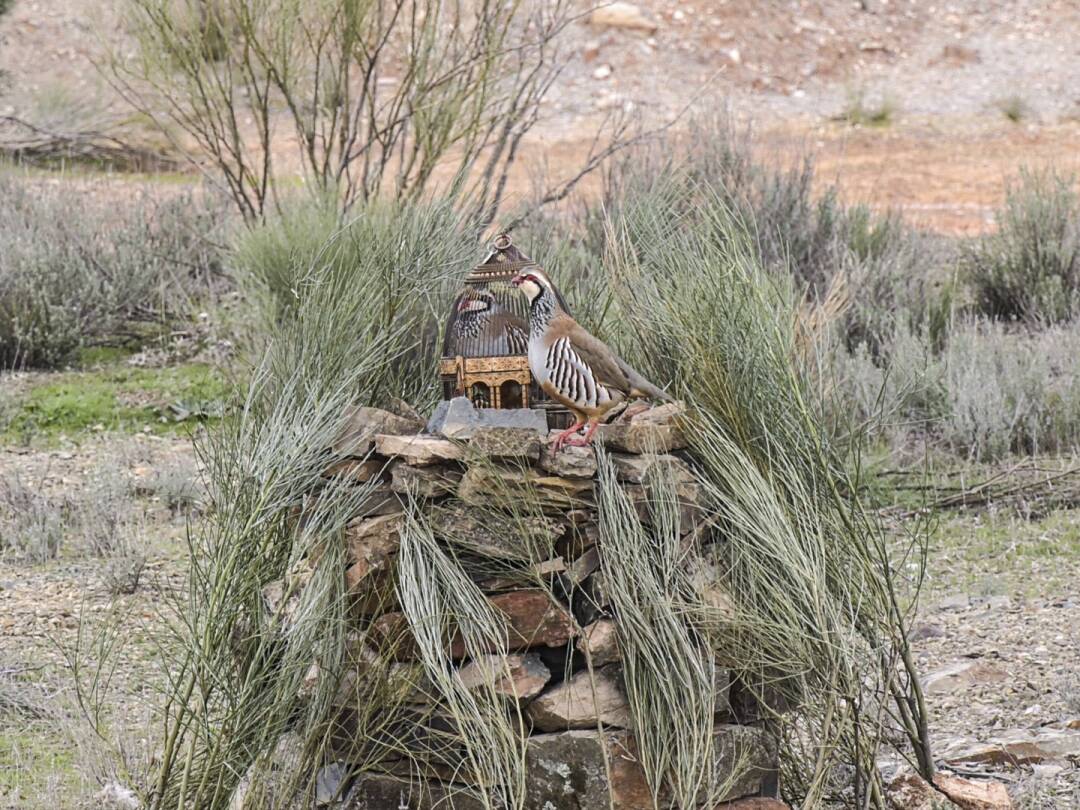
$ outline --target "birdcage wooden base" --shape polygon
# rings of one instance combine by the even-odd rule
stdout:
[[[530,390],[531,376],[526,358],[517,356],[472,358],[458,356],[453,358],[444,358],[440,364],[440,376],[444,389],[444,397],[465,396],[477,407],[492,408],[530,408]]]
[[[563,406],[550,400],[539,387],[533,384],[526,356],[468,358],[459,356],[451,358],[443,358],[440,363],[440,378],[443,388],[443,399],[465,396],[477,407],[509,409],[514,408],[536,408],[546,411],[549,429],[567,429],[573,422],[573,415]]]

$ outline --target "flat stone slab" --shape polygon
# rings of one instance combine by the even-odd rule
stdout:
[[[539,466],[544,470],[561,477],[591,479],[596,475],[597,465],[594,448],[590,446],[565,446],[557,452],[553,450],[550,442],[546,442],[541,452]]]
[[[607,619],[601,619],[583,628],[581,637],[576,642],[577,649],[583,653],[588,652],[591,656],[592,666],[598,667],[621,660],[621,655],[618,644],[617,629],[614,621]]]
[[[652,475],[669,474],[673,482],[691,482],[695,480],[692,471],[683,460],[673,455],[645,453],[639,455],[611,454],[611,459],[616,471],[617,479],[622,482],[647,483]]]
[[[444,461],[455,461],[462,460],[465,454],[462,446],[450,440],[424,434],[408,435],[379,434],[374,437],[375,451],[382,456],[402,458],[412,466],[425,466]]]
[[[352,787],[344,803],[339,806],[341,810],[484,810],[485,804],[473,794],[462,788],[454,788],[432,781],[425,782],[381,774],[361,774]]]
[[[600,426],[596,434],[597,438],[609,449],[636,454],[649,453],[667,453],[673,450],[685,448],[687,443],[679,424],[685,410],[680,403],[669,403],[634,414],[628,421],[618,421]]]
[[[566,643],[576,636],[575,622],[567,610],[550,599],[542,589],[524,589],[488,597],[490,604],[502,621],[507,649],[514,651],[543,646],[556,647]],[[415,654],[414,643],[410,640],[409,626],[404,614],[395,612],[382,615],[372,625],[372,630],[385,640],[395,644],[395,654],[399,660],[411,660]],[[447,641],[447,654],[453,658],[463,658],[467,653],[466,644],[456,630]],[[483,652],[494,653],[497,649],[490,649]]]
[[[533,548],[548,553],[553,549],[556,540],[565,532],[566,525],[552,518],[535,516],[526,521],[508,517],[504,519],[452,499],[430,508],[427,516],[431,527],[436,536],[470,552],[489,558],[522,561],[531,560]]]
[[[475,506],[490,505],[496,495],[511,501],[519,498],[536,497],[543,507],[562,511],[588,503],[592,497],[592,482],[581,479],[538,474],[535,470],[515,470],[490,466],[472,466],[465,474],[458,489],[458,497],[466,503]]]
[[[512,654],[505,656],[487,656],[470,662],[457,672],[463,686],[468,689],[475,689],[485,685],[492,687],[496,693],[521,701],[527,701],[540,693],[551,678],[551,673],[537,654]]]
[[[331,465],[322,475],[327,478],[339,478],[358,483],[365,483],[380,476],[386,467],[386,462],[380,459],[364,459],[348,458]]]
[[[598,720],[609,727],[628,728],[633,724],[626,696],[618,677],[617,666],[592,671],[582,670],[569,679],[553,687],[535,699],[529,706],[527,712],[535,728],[544,731],[556,731],[570,729],[596,728]]]
[[[995,733],[989,740],[978,742],[958,742],[946,748],[939,756],[949,765],[989,765],[1015,767],[1019,765],[1075,761],[1080,758],[1080,730],[1068,729],[1040,728],[1007,730]]]
[[[344,531],[348,548],[349,565],[345,575],[347,591],[355,594],[370,575],[387,569],[398,550],[403,516],[400,513],[355,520],[349,523]]]
[[[522,459],[534,461],[539,459],[544,439],[535,431],[528,428],[504,427],[481,427],[474,434],[470,442],[471,450],[484,457],[495,459]]]
[[[439,404],[429,420],[426,429],[428,433],[454,439],[471,439],[481,428],[512,428],[529,430],[540,436],[546,436],[548,431],[547,414],[541,409],[507,409],[475,408],[466,397],[457,397],[448,401],[444,401]]]
[[[419,467],[397,462],[391,469],[391,491],[403,494],[410,493],[418,497],[435,498],[451,494],[455,491],[462,477],[462,471],[443,465],[431,465]]]
[[[345,423],[333,446],[334,453],[343,456],[365,456],[372,450],[375,436],[379,434],[406,435],[419,433],[423,427],[419,421],[376,408],[368,407],[351,407],[346,412]]]

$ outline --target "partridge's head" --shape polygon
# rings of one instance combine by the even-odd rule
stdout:
[[[483,290],[479,290],[470,293],[461,298],[458,303],[457,308],[459,313],[469,313],[476,315],[489,310],[495,305],[494,297],[489,291]]]
[[[530,303],[543,294],[553,289],[552,283],[547,277],[545,273],[537,268],[533,268],[519,274],[512,279],[511,283],[525,294]]]

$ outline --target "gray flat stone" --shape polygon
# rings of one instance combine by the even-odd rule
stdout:
[[[515,428],[531,430],[541,436],[546,436],[548,432],[546,412],[538,409],[511,409],[475,408],[466,397],[457,397],[451,400],[440,402],[428,422],[426,432],[452,439],[471,439],[480,428]]]
[[[540,457],[540,468],[561,477],[593,478],[597,471],[597,466],[594,449],[590,446],[565,446],[557,452],[553,451],[551,444],[546,442]]]
[[[552,731],[585,728],[595,728],[599,719],[605,726],[627,728],[632,725],[632,717],[625,693],[619,681],[617,668],[596,669],[591,675],[586,669],[540,695],[528,706],[528,715],[537,730]]]
[[[608,619],[601,619],[584,628],[581,637],[577,640],[576,645],[579,651],[591,654],[593,667],[597,667],[616,662],[621,661],[621,653],[618,646],[616,623]]]
[[[426,466],[442,461],[460,460],[465,456],[462,447],[453,441],[429,435],[413,435],[403,436],[378,434],[374,438],[376,452],[382,456],[403,458],[407,463],[416,466]]]
[[[479,455],[494,459],[526,459],[532,461],[538,460],[541,452],[543,440],[535,431],[528,428],[494,427],[483,426],[477,429],[470,442],[470,448]]]
[[[550,680],[551,674],[538,655],[534,653],[527,654],[511,654],[504,656],[492,655],[473,660],[457,672],[463,686],[468,689],[476,689],[486,685],[494,689],[496,693],[522,701],[527,701],[540,693]]]
[[[343,427],[333,446],[334,454],[341,456],[363,457],[373,449],[374,437],[378,434],[404,435],[417,433],[423,428],[420,422],[380,409],[368,407],[350,407],[346,413]]]
[[[422,467],[415,467],[401,463],[393,465],[391,489],[401,494],[410,493],[420,497],[434,498],[449,494],[455,491],[463,475],[460,470],[441,465]]]
[[[492,513],[470,507],[455,499],[441,503],[428,511],[428,518],[436,536],[481,556],[497,559],[525,561],[532,559],[532,549],[550,552],[553,548],[555,541],[565,530],[565,525],[553,518],[537,517],[528,521],[517,521],[509,517],[503,519]]]

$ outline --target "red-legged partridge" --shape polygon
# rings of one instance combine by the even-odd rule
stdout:
[[[530,304],[530,324],[527,356],[532,377],[550,397],[567,407],[575,416],[575,424],[557,436],[553,445],[555,451],[565,444],[576,445],[588,444],[602,419],[613,409],[629,398],[649,397],[668,401],[670,397],[623,361],[604,343],[586,331],[559,304],[552,283],[542,271],[532,269],[515,277],[512,283],[526,295]],[[570,438],[586,425],[587,429],[583,438]]]
[[[521,355],[527,354],[528,328],[524,320],[508,311],[497,302],[494,295],[489,290],[477,290],[464,296],[458,303],[458,314],[454,324],[454,330],[460,339],[472,341],[494,341],[494,349],[498,354]]]

